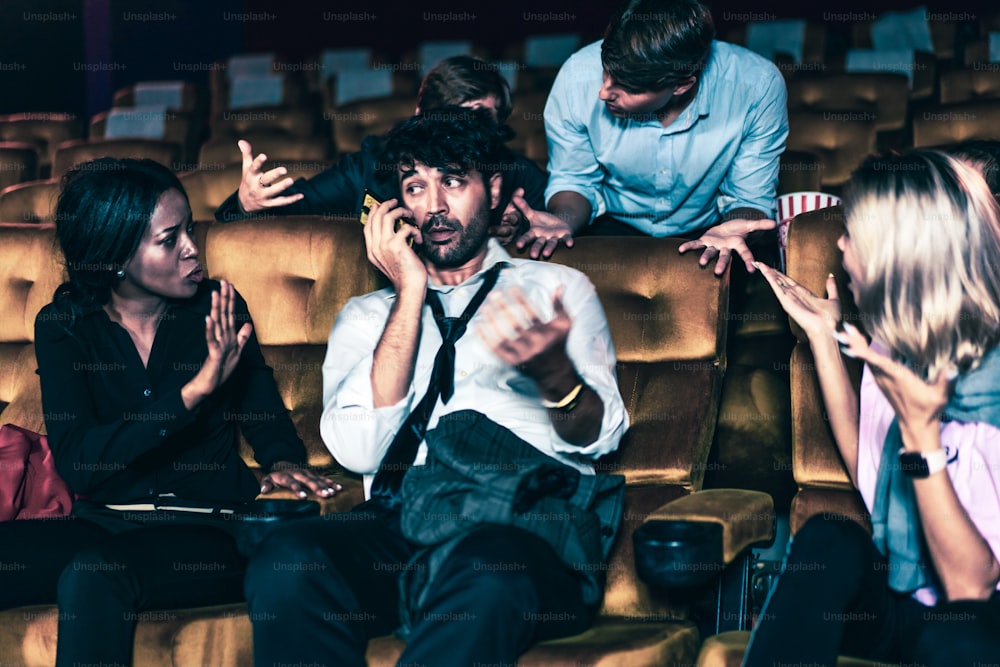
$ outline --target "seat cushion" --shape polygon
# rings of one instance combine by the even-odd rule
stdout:
[[[234,604],[187,610],[141,612],[137,627],[134,648],[134,664],[143,667],[174,667],[182,665],[204,665],[240,667],[253,664],[251,626],[244,604]],[[55,663],[58,611],[54,604],[19,608],[0,612],[0,663],[31,667],[50,667]]]
[[[517,663],[522,667],[541,665],[548,667],[577,667],[584,665],[607,667],[627,666],[631,667],[691,664],[697,652],[699,639],[697,630],[691,623],[636,623],[627,619],[607,619],[600,620],[594,627],[579,635],[538,644],[520,658]],[[392,637],[382,637],[369,642],[366,658],[371,667],[396,665],[404,646],[403,642]]]
[[[697,662],[697,667],[740,667],[751,633],[744,631],[732,631],[723,633],[707,638],[702,647]],[[841,656],[837,661],[837,667],[871,667],[886,664],[857,658]]]

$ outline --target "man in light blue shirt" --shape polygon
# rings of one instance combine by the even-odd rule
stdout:
[[[709,10],[695,0],[633,0],[609,26],[605,39],[578,50],[561,68],[545,107],[550,178],[546,192],[548,213],[533,211],[529,217],[535,242],[546,240],[546,257],[560,240],[571,246],[573,237],[600,216],[599,224],[610,218],[651,236],[686,236],[699,239],[681,246],[681,251],[703,248],[702,266],[717,257],[716,273],[723,273],[733,252],[739,254],[751,273],[753,257],[745,239],[751,232],[772,229],[780,158],[788,132],[785,84],[774,64],[744,48],[714,40],[714,26]],[[633,231],[619,223],[618,230]],[[521,237],[519,248],[530,240]]]

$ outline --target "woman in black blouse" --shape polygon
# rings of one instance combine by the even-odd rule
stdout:
[[[246,305],[230,284],[205,279],[192,234],[191,212],[182,185],[170,171],[154,162],[105,158],[78,166],[65,177],[56,212],[57,232],[70,277],[36,318],[35,341],[47,433],[58,471],[77,497],[69,520],[27,520],[0,524],[0,561],[20,563],[20,568],[0,568],[0,608],[59,602],[57,664],[131,664],[135,623],[146,611],[241,601],[244,563],[230,530],[234,522],[197,520],[197,514],[146,510],[148,506],[192,501],[209,506],[240,503],[277,487],[292,488],[300,497],[333,495],[340,487],[303,467],[307,458],[260,351]],[[238,454],[238,426],[267,474],[260,483]]]

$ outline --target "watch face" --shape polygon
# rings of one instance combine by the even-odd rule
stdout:
[[[927,461],[921,453],[917,452],[907,452],[899,454],[899,461],[902,473],[912,477],[925,478],[929,476],[929,469]]]

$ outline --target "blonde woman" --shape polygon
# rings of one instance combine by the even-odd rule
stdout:
[[[839,654],[925,665],[969,665],[994,663],[1000,654],[1000,398],[1000,226],[997,204],[980,175],[962,162],[935,151],[915,151],[907,154],[869,158],[854,174],[844,193],[846,230],[838,243],[864,332],[845,322],[841,328],[837,287],[832,275],[827,282],[827,299],[818,297],[774,269],[759,267],[786,311],[807,332],[832,430],[848,472],[872,516],[871,537],[856,522],[819,516],[811,518],[791,541],[783,571],[762,612],[743,663],[750,666],[789,663],[834,665]],[[865,362],[859,397],[847,375],[841,354]]]

